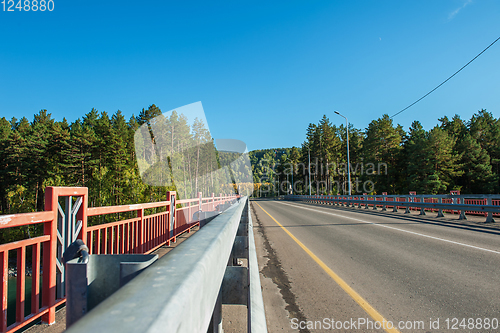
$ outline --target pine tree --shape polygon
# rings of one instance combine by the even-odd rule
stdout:
[[[4,213],[7,207],[7,201],[6,197],[8,184],[9,179],[5,171],[7,167],[7,157],[6,150],[8,143],[8,139],[12,131],[12,127],[9,121],[8,122],[3,116],[0,120],[0,213]]]
[[[111,134],[111,123],[108,114],[105,112],[101,112],[100,117],[96,119],[93,128],[96,134],[97,139],[93,147],[92,158],[96,160],[96,168],[93,172],[93,184],[94,191],[90,198],[93,202],[95,206],[104,206],[113,204],[112,194],[113,190],[112,185],[114,181],[110,171],[113,167],[112,163],[113,159],[113,152],[110,148]]]
[[[72,153],[74,158],[75,168],[73,176],[73,183],[78,186],[86,187],[91,180],[93,175],[91,171],[96,169],[97,161],[92,158],[92,153],[93,147],[97,139],[94,130],[90,125],[86,124],[78,119],[73,123],[71,125],[70,132],[71,142],[75,149]]]
[[[321,166],[320,169],[321,180],[325,182],[326,187],[329,191],[332,188],[331,181],[332,176],[335,176],[336,166],[341,156],[341,146],[342,144],[340,139],[337,135],[337,128],[331,124],[325,114],[320,121],[317,128],[319,129],[320,135],[320,151],[319,153]],[[350,134],[350,140],[352,135]]]
[[[486,150],[482,148],[480,144],[468,132],[460,143],[460,149],[463,153],[461,160],[463,167],[464,175],[461,177],[463,186],[462,192],[466,193],[485,194],[494,193],[498,182],[498,176],[492,172],[492,166],[490,162],[490,157]]]
[[[61,122],[55,122],[52,126],[46,150],[48,156],[50,156],[50,167],[51,173],[44,182],[43,189],[47,186],[76,186],[76,178],[75,176],[78,169],[78,161],[77,159],[78,149],[71,140],[70,130],[65,121]]]
[[[314,179],[315,172],[314,163],[316,153],[318,145],[319,137],[317,129],[317,125],[310,122],[306,131],[306,139],[301,148],[301,154],[302,158],[301,162],[304,167],[304,186],[305,194],[309,194],[309,187]],[[311,194],[314,188],[311,185]]]
[[[34,189],[35,193],[35,210],[43,210],[44,186],[44,182],[48,179],[54,177],[56,171],[49,150],[50,141],[53,133],[54,123],[50,113],[47,113],[47,110],[42,110],[37,114],[35,115],[27,138],[30,156],[26,164],[30,175],[29,179],[28,186]]]
[[[27,135],[27,129],[29,129],[29,122],[27,127],[23,127],[23,131],[17,130],[19,124],[15,120],[11,123],[15,129],[10,132],[9,136],[4,142],[4,148],[2,152],[5,157],[2,161],[4,168],[0,171],[4,181],[3,188],[5,195],[4,199],[5,201],[3,210],[5,213],[28,212],[34,210],[34,205],[13,207],[12,197],[9,193],[19,192],[18,190],[18,186],[25,188],[30,177],[29,170],[27,166],[27,160],[29,151],[28,140],[20,134],[23,132]],[[24,198],[20,203],[25,204]]]
[[[493,170],[500,180],[500,118],[495,119],[491,113],[483,109],[475,114],[468,123],[469,132],[472,136],[481,146],[481,147],[487,151],[490,157],[490,162],[493,166]],[[497,193],[500,187],[500,183],[497,182],[495,185]]]
[[[386,113],[383,117],[371,122],[366,130],[366,137],[363,143],[364,166],[366,179],[371,180],[374,184],[375,192],[380,193],[385,191],[389,193],[395,193],[396,189],[396,184],[398,177],[398,172],[397,168],[399,155],[402,148],[402,143],[404,132],[400,125],[394,126],[391,118]]]
[[[110,175],[113,180],[113,187],[114,205],[118,205],[125,200],[124,194],[127,190],[127,172],[128,156],[126,139],[127,137],[128,126],[120,110],[118,110],[112,117],[110,122],[111,126],[109,134],[108,149],[112,151],[113,153],[108,161],[110,168]]]
[[[154,119],[162,114],[161,110],[154,104],[152,104],[149,108],[145,110],[144,107],[139,114],[136,119],[138,124],[140,125],[147,124],[149,130],[152,132],[152,126],[154,126]]]
[[[427,147],[431,151],[430,160],[430,164],[432,165],[434,172],[439,178],[441,184],[438,188],[436,187],[432,188],[430,193],[443,193],[450,190],[455,189],[455,184],[454,180],[463,174],[460,163],[461,155],[455,152],[454,148],[456,140],[453,136],[449,136],[447,132],[438,126],[435,126],[429,133],[429,137]]]
[[[197,195],[200,189],[199,183],[202,175],[200,168],[203,164],[203,160],[206,156],[205,145],[211,140],[210,135],[208,130],[205,126],[204,122],[198,118],[195,118],[192,127],[193,138],[196,144],[195,148],[195,152],[194,183],[194,191],[193,195]]]
[[[9,135],[12,130],[11,125],[4,116],[1,118],[0,119],[0,142],[6,141]]]
[[[456,142],[459,142],[464,136],[468,131],[467,127],[463,120],[461,119],[459,115],[455,114],[451,121],[449,120],[447,116],[445,116],[439,119],[441,123],[440,127],[448,132],[448,134],[454,137],[459,141]]]
[[[403,146],[403,162],[401,166],[405,168],[405,176],[407,184],[406,191],[417,191],[417,193],[422,193],[423,184],[430,169],[428,152],[425,146],[427,138],[427,134],[419,121],[414,121],[409,129],[409,133],[405,136],[405,140]]]

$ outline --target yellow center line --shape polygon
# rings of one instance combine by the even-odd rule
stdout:
[[[256,202],[253,202],[256,204],[277,224],[309,255],[342,289],[357,303],[364,309],[366,313],[372,317],[376,322],[377,320],[380,324],[389,322],[365,300],[353,289],[341,278],[320,259],[300,241],[290,232],[272,216]],[[385,331],[389,333],[400,333],[396,328],[387,328],[388,324],[385,328]]]

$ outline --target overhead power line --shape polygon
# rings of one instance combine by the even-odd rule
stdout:
[[[476,59],[500,39],[500,37],[494,41],[487,47],[478,54],[471,60],[452,75],[433,89],[423,96],[405,108],[390,117],[392,118],[408,109],[429,95],[436,90],[441,86],[452,78],[466,67]]]

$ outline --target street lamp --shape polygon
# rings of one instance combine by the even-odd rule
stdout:
[[[311,180],[310,163],[310,148],[308,143],[308,164],[309,180],[309,196],[311,196]]]
[[[348,177],[349,193],[349,197],[351,194],[351,187],[350,170],[349,151],[349,140],[348,123],[348,119],[337,111],[334,111],[334,113],[344,118],[345,118],[346,122],[347,146],[347,151]]]

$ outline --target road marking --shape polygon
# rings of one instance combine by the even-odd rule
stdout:
[[[493,253],[500,254],[500,252],[493,250],[475,246],[463,243],[457,242],[442,238],[428,235],[406,230],[393,227],[377,223],[367,221],[343,215],[335,214],[330,212],[326,212],[322,210],[307,208],[300,205],[295,205],[279,202],[282,204],[303,209],[322,213],[356,221],[377,226],[395,230],[412,234],[432,239],[450,243],[479,250]]]
[[[290,232],[281,224],[256,202],[253,202],[256,204],[276,223],[308,254],[341,288],[357,303],[361,306],[366,313],[381,324],[389,322],[379,313],[365,300],[353,289],[341,278],[320,259]],[[385,331],[389,333],[399,333],[400,331],[395,328],[385,328]]]

